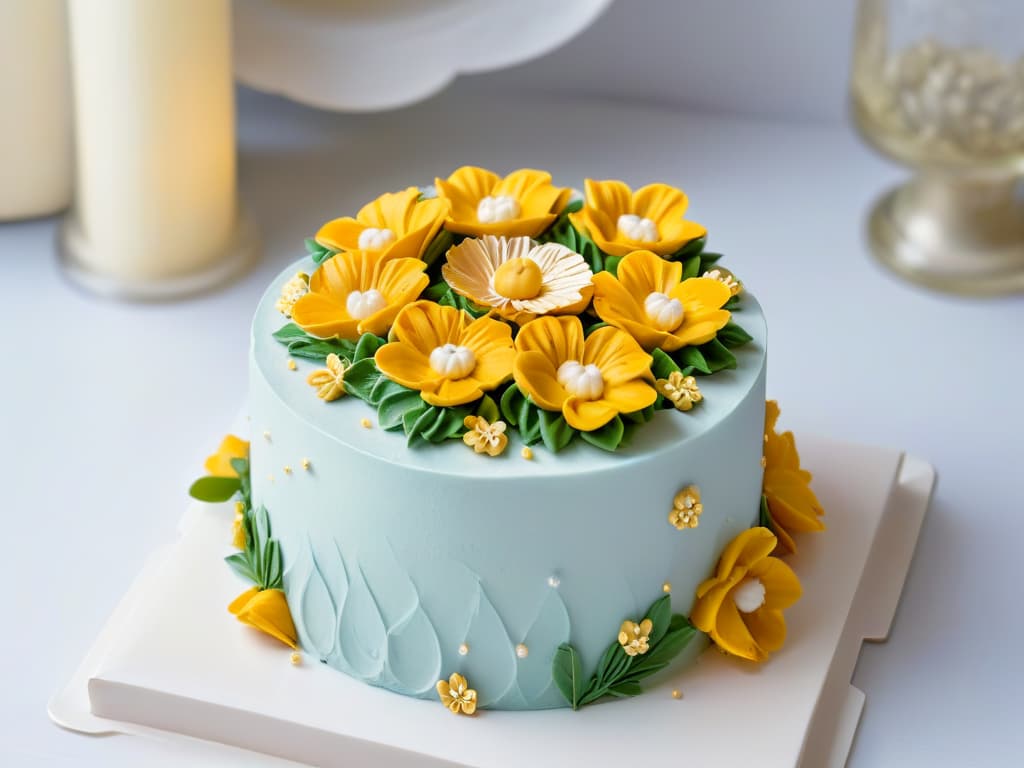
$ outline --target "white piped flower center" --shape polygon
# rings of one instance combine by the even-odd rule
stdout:
[[[557,380],[571,395],[579,397],[585,400],[596,400],[603,394],[604,382],[600,369],[594,364],[583,365],[577,361],[570,360],[563,363],[559,367],[557,373]]]
[[[387,304],[386,299],[378,290],[372,288],[365,291],[354,290],[349,293],[346,299],[346,308],[349,315],[356,320],[362,320],[384,308]]]
[[[358,240],[358,247],[363,250],[381,250],[391,244],[396,240],[396,236],[394,232],[387,228],[378,228],[368,227],[360,232]]]
[[[517,218],[522,211],[518,201],[514,197],[506,195],[488,196],[481,199],[477,208],[477,220],[482,223],[495,223],[507,221]]]
[[[657,242],[659,238],[658,226],[651,219],[633,214],[624,214],[619,216],[617,223],[618,230],[628,239],[635,242],[650,243]]]
[[[684,317],[684,307],[678,299],[671,298],[663,293],[655,291],[650,293],[646,298],[644,304],[645,312],[650,320],[658,330],[669,332],[676,330],[682,324]]]
[[[734,602],[739,611],[746,613],[752,613],[764,605],[766,592],[765,588],[761,581],[755,577],[751,577],[746,579],[739,585],[734,593]]]
[[[447,343],[437,347],[431,352],[429,360],[432,369],[452,380],[457,380],[467,376],[475,369],[476,361],[473,351],[467,347]]]

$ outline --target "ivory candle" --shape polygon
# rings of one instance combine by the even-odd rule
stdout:
[[[0,124],[0,221],[48,214],[65,208],[70,198],[72,177],[70,104],[65,7],[64,0],[17,0],[0,3],[0,108],[4,116]]]
[[[230,8],[227,0],[69,0],[69,14],[77,160],[74,210],[63,234],[64,255],[74,276],[99,291],[145,298],[197,290],[228,275],[237,232],[234,102],[230,41]]]

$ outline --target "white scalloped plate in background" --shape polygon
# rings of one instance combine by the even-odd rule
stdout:
[[[234,0],[234,68],[240,81],[257,89],[275,92],[317,107],[345,111],[372,111],[399,107],[424,98],[442,89],[458,74],[476,73],[511,66],[549,52],[587,27],[610,4],[609,0],[306,0]]]

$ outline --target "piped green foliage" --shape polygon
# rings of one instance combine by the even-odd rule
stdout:
[[[558,647],[553,660],[552,674],[555,685],[574,710],[607,696],[628,697],[642,693],[641,681],[667,667],[685,648],[698,632],[684,615],[671,613],[670,595],[665,595],[653,603],[644,617],[652,622],[647,653],[629,656],[617,639],[610,644],[601,658],[593,675],[587,681],[583,679],[578,652],[567,642]]]
[[[307,253],[318,266],[338,252],[320,244],[313,238],[306,238],[304,243]]]
[[[272,538],[269,518],[265,508],[261,506],[255,510],[247,504],[244,509],[242,522],[246,543],[245,549],[228,556],[224,559],[237,574],[250,581],[260,590],[283,588],[283,569],[279,543]]]
[[[295,323],[288,323],[272,335],[276,340],[285,345],[292,357],[309,359],[323,363],[329,355],[333,353],[346,360],[351,360],[355,352],[355,344],[351,341],[334,338],[321,338],[310,335]]]

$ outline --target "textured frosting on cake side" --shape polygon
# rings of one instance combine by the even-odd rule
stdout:
[[[735,351],[739,366],[700,381],[705,400],[691,412],[661,411],[614,454],[578,441],[556,455],[538,445],[531,460],[522,459],[516,435],[502,457],[482,458],[459,441],[408,447],[403,433],[378,429],[374,412],[352,396],[328,404],[312,395],[306,376],[323,365],[300,359],[292,371],[288,349],[271,336],[282,324],[274,302],[295,271],[313,272],[315,264],[305,259],[284,271],[268,288],[254,319],[251,356],[252,488],[254,504],[266,506],[285,566],[284,588],[302,647],[332,666],[366,682],[409,695],[435,698],[435,683],[456,671],[471,680],[483,708],[529,709],[567,706],[552,680],[552,657],[560,644],[571,641],[586,671],[592,670],[626,618],[639,622],[651,602],[670,589],[673,611],[689,615],[697,585],[708,577],[727,542],[757,523],[762,489],[762,450],[765,421],[765,327],[759,304],[747,293],[737,316],[754,341]],[[703,509],[698,527],[679,530],[667,520],[677,493],[686,486],[698,485]]]

